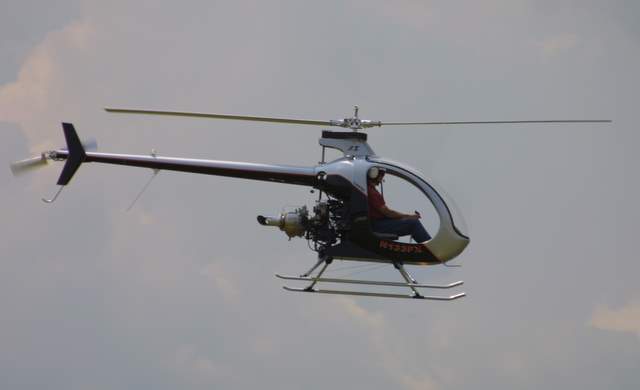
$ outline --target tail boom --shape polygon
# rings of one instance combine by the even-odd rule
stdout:
[[[63,186],[68,184],[81,164],[87,162],[93,162],[137,167],[212,175],[301,185],[308,186],[315,186],[318,180],[314,167],[300,167],[280,165],[196,159],[164,157],[153,155],[135,155],[91,152],[86,152],[72,124],[63,122],[63,129],[68,148],[49,152],[52,160],[66,160],[57,184]]]

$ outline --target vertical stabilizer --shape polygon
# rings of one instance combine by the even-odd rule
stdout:
[[[62,186],[67,185],[79,167],[86,158],[86,154],[72,123],[62,123],[68,151],[68,155],[67,159],[57,183],[57,184]]]

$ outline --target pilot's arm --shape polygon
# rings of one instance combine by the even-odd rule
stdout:
[[[385,217],[393,219],[418,219],[420,218],[420,214],[416,212],[415,214],[406,214],[393,210],[389,208],[385,205],[382,205],[379,209],[379,210]]]

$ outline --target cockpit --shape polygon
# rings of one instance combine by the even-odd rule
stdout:
[[[421,216],[420,220],[432,238],[428,243],[429,249],[439,258],[444,261],[457,255],[465,248],[469,241],[466,231],[466,226],[457,208],[451,199],[445,199],[444,192],[436,190],[434,186],[426,181],[416,170],[399,163],[379,158],[369,158],[368,162],[373,166],[378,166],[384,169],[385,173],[384,180],[380,187],[386,202],[390,207],[408,214],[417,211]]]

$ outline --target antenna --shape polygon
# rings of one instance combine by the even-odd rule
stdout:
[[[149,186],[155,177],[156,177],[160,170],[154,167],[152,176],[151,176],[134,199],[133,201],[126,210],[126,211],[130,211],[134,206],[138,200],[146,190]],[[155,149],[152,149],[151,153],[150,154],[153,158],[157,158],[157,153]]]

